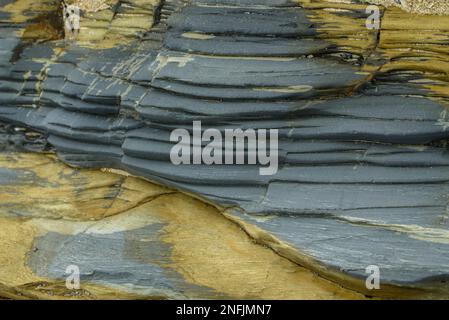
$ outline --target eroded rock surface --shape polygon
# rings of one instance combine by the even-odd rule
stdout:
[[[309,271],[279,256],[269,249],[256,244],[234,223],[226,219],[216,208],[175,191],[134,177],[92,170],[70,168],[50,156],[27,154],[5,153],[0,156],[0,297],[21,298],[80,298],[84,299],[109,298],[190,299],[195,298],[312,299],[359,299],[363,297],[320,278]],[[78,291],[65,288],[66,269],[73,265],[79,267],[81,287]]]
[[[367,30],[365,5],[327,1],[286,1],[193,0],[189,1],[167,1],[161,6],[154,26],[138,36],[133,32],[126,35],[127,44],[101,50],[102,40],[109,44],[107,35],[88,40],[89,46],[55,40],[43,43],[25,42],[16,34],[28,24],[11,24],[11,11],[2,9],[0,72],[0,118],[4,124],[2,134],[4,147],[55,151],[60,159],[73,166],[89,168],[116,168],[201,197],[224,208],[231,207],[226,213],[258,241],[271,247],[280,254],[350,288],[372,295],[398,296],[400,287],[417,296],[447,296],[447,279],[449,272],[447,213],[449,171],[447,149],[447,51],[448,17],[420,17],[413,20],[399,9],[383,11],[382,30]],[[175,128],[191,129],[193,120],[201,120],[204,128],[279,128],[280,168],[275,176],[259,176],[259,166],[223,166],[217,165],[173,166],[170,161],[170,132]],[[364,288],[365,268],[370,265],[380,266],[383,287],[376,292]],[[51,276],[61,268],[56,261],[42,276]],[[59,241],[57,235],[49,235],[48,242]],[[84,236],[76,242],[95,241],[99,239],[86,240]],[[34,265],[45,265],[37,257]],[[11,173],[5,173],[3,179],[11,179]],[[412,36],[420,34],[419,42]]]

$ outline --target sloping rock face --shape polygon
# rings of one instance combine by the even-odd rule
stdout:
[[[165,1],[155,12],[155,26],[137,38],[126,38],[129,43],[102,50],[102,39],[91,39],[89,47],[57,41],[43,42],[26,42],[19,36],[25,25],[11,23],[11,12],[1,10],[0,97],[1,140],[4,149],[51,150],[63,161],[73,166],[87,168],[116,168],[200,197],[215,204],[257,240],[293,261],[315,270],[322,276],[369,295],[399,296],[398,286],[419,297],[446,296],[449,267],[448,201],[449,157],[446,150],[447,128],[447,49],[443,44],[448,32],[448,17],[440,17],[433,29],[419,21],[398,34],[398,20],[408,18],[397,11],[382,12],[382,30],[367,30],[365,5],[315,1],[294,2],[285,0],[262,1],[252,0]],[[170,134],[177,127],[192,131],[192,121],[202,120],[203,129],[279,129],[279,171],[273,176],[261,176],[257,165],[172,165]],[[371,265],[380,267],[381,289],[369,291],[365,286],[366,268]],[[422,39],[426,52],[407,35],[420,32],[423,24],[430,35]],[[45,263],[36,258],[32,264],[37,268]]]

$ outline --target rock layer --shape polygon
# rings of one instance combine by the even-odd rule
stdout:
[[[189,299],[193,298],[210,299],[224,298],[275,299],[362,299],[362,296],[320,278],[309,271],[277,255],[267,248],[257,245],[233,223],[226,219],[217,209],[173,190],[147,182],[135,177],[119,175],[115,173],[70,168],[50,156],[19,153],[5,153],[0,156],[0,249],[0,297],[59,299],[131,299]],[[67,289],[65,283],[67,266],[78,266],[80,273],[80,289]]]
[[[117,168],[194,195],[228,209],[227,214],[259,241],[270,246],[282,255],[350,288],[372,295],[395,296],[397,287],[405,287],[421,296],[446,295],[449,270],[447,215],[449,159],[445,146],[447,136],[447,75],[440,72],[447,60],[447,51],[439,39],[448,32],[443,22],[429,32],[432,39],[424,56],[391,26],[398,23],[391,16],[404,20],[406,14],[388,10],[383,17],[381,31],[366,30],[364,5],[305,0],[302,6],[290,1],[193,0],[163,2],[155,26],[140,36],[127,35],[131,44],[105,49],[96,49],[58,41],[23,44],[16,31],[24,26],[2,26],[1,53],[0,119],[5,123],[4,140],[25,148],[52,150],[64,161],[73,166],[91,168]],[[275,176],[260,176],[257,165],[174,166],[170,161],[170,132],[175,128],[191,129],[193,120],[201,120],[204,128],[274,128],[279,130],[280,168]],[[365,268],[370,265],[380,266],[382,290],[368,291],[364,286]],[[394,35],[405,41],[396,47],[392,44]],[[5,22],[11,16],[4,10]],[[36,267],[45,263],[36,259]]]

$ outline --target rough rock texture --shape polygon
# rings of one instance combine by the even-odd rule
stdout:
[[[445,0],[363,0],[363,1],[375,4],[380,4],[386,6],[397,6],[401,8],[410,12],[422,14],[436,14],[445,15],[449,14],[449,3]]]
[[[27,154],[5,153],[0,156],[0,297],[57,299],[62,298],[94,299],[99,298],[115,299],[142,298],[158,299],[191,298],[211,299],[222,298],[273,299],[361,299],[361,295],[342,288],[279,256],[272,251],[256,244],[234,224],[221,215],[217,209],[173,190],[132,177],[94,170],[71,169],[50,156]],[[71,291],[65,287],[66,269],[70,265],[77,265],[80,271],[81,289]]]
[[[447,115],[448,72],[447,53],[448,17],[411,17],[397,9],[383,12],[381,31],[365,29],[366,5],[309,0],[298,3],[285,0],[264,1],[252,0],[165,1],[155,17],[155,27],[136,38],[133,32],[126,35],[127,44],[103,50],[101,38],[108,42],[109,27],[99,38],[84,39],[90,47],[56,41],[42,43],[25,41],[17,35],[30,21],[10,25],[11,10],[0,11],[2,48],[0,55],[0,116],[4,149],[53,150],[65,162],[73,166],[91,168],[116,168],[200,197],[227,209],[226,216],[241,225],[252,237],[293,261],[311,268],[322,276],[369,295],[390,296],[447,296],[449,268],[448,204],[449,158],[445,145],[449,135]],[[280,170],[275,176],[259,176],[258,166],[221,166],[217,165],[173,166],[169,159],[171,130],[175,128],[191,129],[192,120],[202,120],[204,128],[278,128],[280,136]],[[365,267],[376,264],[381,269],[381,290],[369,291],[364,287]],[[30,266],[43,276],[54,276],[61,269],[57,258],[51,268],[37,257]],[[59,236],[51,234],[42,244],[60,242]],[[98,241],[81,235],[76,242]]]

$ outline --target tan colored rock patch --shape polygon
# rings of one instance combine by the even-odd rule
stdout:
[[[111,1],[103,0],[70,0],[66,3],[78,6],[81,10],[88,12],[96,12],[107,9],[111,7]]]
[[[446,0],[367,0],[367,2],[378,4],[386,6],[397,6],[409,12],[417,13],[422,14],[432,14],[445,15],[449,14],[449,2]]]

